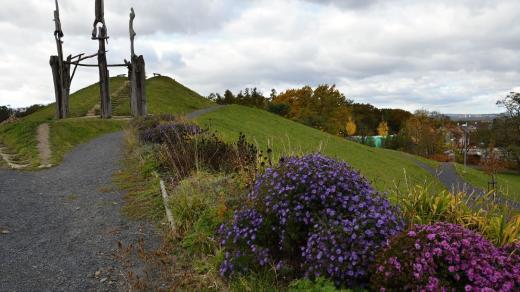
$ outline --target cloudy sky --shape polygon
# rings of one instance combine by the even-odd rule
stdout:
[[[267,93],[272,87],[279,91],[304,85],[335,84],[350,98],[358,102],[368,102],[380,107],[395,107],[413,110],[421,108],[449,113],[492,113],[502,111],[494,105],[497,98],[513,90],[520,90],[520,1],[457,0],[322,0],[105,0],[107,25],[109,30],[109,63],[119,63],[129,55],[128,15],[131,5],[136,11],[135,29],[137,33],[136,52],[146,55],[147,71],[169,75],[204,95],[229,89],[235,90],[255,86]],[[54,0],[1,0],[0,19],[0,105],[22,106],[53,101],[52,79],[48,62],[50,55],[55,53],[53,14]],[[94,15],[94,0],[60,0],[66,54],[95,53],[98,44],[90,39]],[[73,91],[96,81],[97,68],[80,68],[73,82]],[[111,75],[122,74],[124,70],[111,70]]]

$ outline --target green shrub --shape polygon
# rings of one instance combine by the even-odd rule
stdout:
[[[251,292],[265,292],[280,291],[283,284],[278,282],[275,272],[271,270],[267,270],[261,273],[252,273],[248,275],[244,275],[235,277],[229,282],[229,287],[231,291],[242,292],[246,291]]]
[[[175,141],[168,139],[165,143],[161,145],[161,150],[159,154],[161,163],[165,171],[169,172],[176,181],[190,176],[194,172],[202,170],[204,171],[232,173],[242,171],[256,173],[256,168],[258,151],[254,145],[247,143],[245,136],[241,135],[236,143],[230,144],[223,141],[213,133],[202,131],[192,135],[184,135],[177,133]]]
[[[272,113],[282,116],[286,116],[290,113],[291,109],[290,105],[289,105],[285,103],[272,104],[272,103],[268,105],[267,110]]]
[[[338,291],[345,292],[354,291],[349,289],[342,289],[340,290],[335,287],[334,283],[329,280],[320,277],[313,281],[306,279],[299,279],[290,283],[288,291],[291,292],[334,292]]]
[[[201,172],[189,178],[182,180],[174,189],[170,195],[170,204],[174,219],[176,231],[182,239],[182,245],[192,254],[206,254],[213,253],[218,247],[218,242],[214,239],[214,235],[219,226],[223,223],[226,218],[230,217],[231,210],[241,204],[244,192],[243,187],[235,180],[230,176],[215,174],[210,174]]]

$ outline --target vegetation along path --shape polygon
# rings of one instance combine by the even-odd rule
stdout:
[[[156,242],[154,233],[144,234],[142,230],[155,230],[126,219],[121,215],[122,196],[111,184],[112,175],[117,170],[122,148],[122,132],[106,135],[78,147],[68,155],[60,166],[38,172],[20,172],[12,170],[0,170],[0,291],[109,291],[128,290],[124,283],[125,272],[113,255],[118,252],[118,241],[126,245],[136,242],[140,237],[149,238]]]
[[[28,166],[28,163],[20,162],[17,159],[17,155],[11,152],[4,146],[0,144],[0,165],[1,167],[3,163],[7,164],[7,166],[13,169],[22,169]]]
[[[454,193],[463,192],[479,197],[486,195],[486,193],[484,190],[475,187],[463,179],[457,172],[453,163],[443,163],[436,169],[420,161],[415,162],[422,168],[428,171],[437,177],[441,183],[445,186],[447,190]],[[520,204],[517,202],[503,198],[497,198],[505,203],[506,202],[514,208],[520,211]]]

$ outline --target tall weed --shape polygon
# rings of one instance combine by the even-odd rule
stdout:
[[[244,186],[231,176],[227,175],[200,172],[191,177],[183,180],[178,185],[174,187],[170,195],[170,205],[174,218],[176,229],[184,247],[193,254],[202,254],[213,253],[219,246],[214,237],[217,229],[230,215],[234,209],[240,205],[245,199],[245,195]]]
[[[428,186],[414,185],[416,186],[409,186],[406,191],[400,191],[397,187],[390,195],[391,199],[399,206],[404,217],[409,225],[418,224],[424,225],[439,222],[447,222],[461,225],[469,229],[478,231],[495,244],[499,246],[520,241],[520,216],[514,213],[513,210],[499,201],[490,193],[484,196],[478,197],[464,193],[451,193],[446,191],[442,191],[434,194],[430,191]]]

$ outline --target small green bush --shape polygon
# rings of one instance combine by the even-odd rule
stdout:
[[[176,230],[182,239],[182,245],[192,254],[204,254],[213,253],[218,247],[218,243],[214,238],[214,234],[219,227],[231,214],[231,210],[241,204],[244,192],[243,187],[235,180],[230,176],[218,174],[210,174],[201,172],[189,178],[182,180],[174,189],[170,195],[170,204],[174,219]]]
[[[291,109],[290,105],[289,105],[285,103],[280,103],[278,104],[269,104],[267,108],[268,111],[281,116],[286,116],[290,113]]]
[[[241,135],[236,143],[230,144],[222,141],[216,134],[205,131],[202,131],[194,135],[178,135],[176,141],[168,140],[161,145],[160,158],[161,164],[165,171],[169,172],[175,180],[180,180],[189,176],[196,171],[202,171],[233,173],[243,171],[255,173],[256,169],[258,151],[254,145],[247,143],[245,136]]]
[[[340,289],[342,290],[337,289],[333,282],[324,278],[320,277],[313,281],[306,279],[299,279],[290,283],[288,291],[291,292],[334,292],[338,291],[343,292],[349,292],[354,290],[346,289]]]

